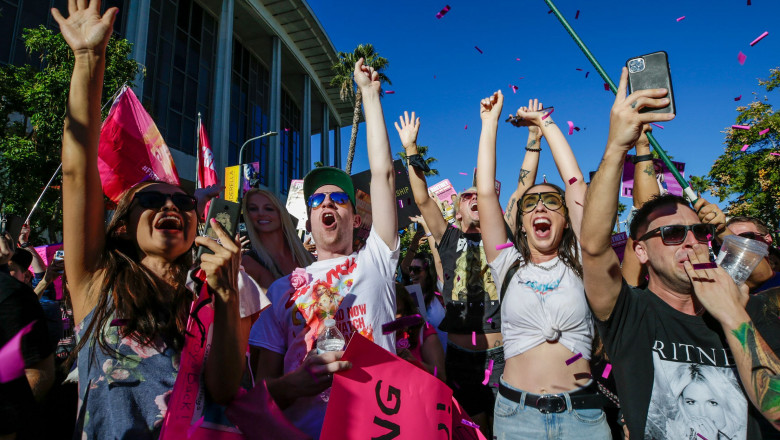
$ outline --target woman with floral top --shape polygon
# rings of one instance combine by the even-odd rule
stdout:
[[[75,59],[67,106],[62,149],[64,250],[78,340],[79,408],[77,433],[80,438],[157,438],[177,374],[190,305],[196,296],[185,287],[193,243],[209,248],[213,253],[202,256],[201,265],[212,300],[214,319],[211,351],[205,362],[205,385],[210,398],[219,403],[227,403],[237,391],[244,368],[245,337],[240,337],[238,284],[241,247],[214,223],[222,245],[205,237],[196,238],[197,220],[195,199],[177,186],[166,183],[149,181],[135,185],[123,194],[111,222],[106,229],[102,186],[98,170],[98,144],[101,127],[101,102],[107,45],[118,10],[111,7],[101,16],[100,0],[69,0],[67,20],[56,8],[51,11]]]

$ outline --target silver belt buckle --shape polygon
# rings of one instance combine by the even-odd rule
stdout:
[[[555,413],[560,413],[566,410],[566,402],[563,396],[546,394],[538,397],[536,402],[536,406],[539,411],[544,414]]]

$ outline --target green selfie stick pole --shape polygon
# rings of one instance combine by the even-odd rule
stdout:
[[[617,95],[617,87],[593,55],[560,12],[551,0],[544,0],[547,5],[563,26],[608,86],[613,93]],[[651,132],[647,132],[646,135],[652,147],[683,189],[683,193],[686,199],[693,204],[697,201],[696,193],[691,189],[689,184],[672,163]]]

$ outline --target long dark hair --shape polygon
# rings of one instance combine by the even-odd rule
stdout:
[[[561,209],[567,224],[569,227],[565,229],[561,241],[558,246],[558,257],[562,262],[576,273],[580,279],[583,275],[582,266],[580,261],[579,248],[576,237],[571,226],[571,221],[565,205],[565,193],[559,186],[548,183],[544,183],[533,186],[525,191],[517,202],[517,211],[516,224],[518,225],[515,235],[515,245],[523,258],[522,265],[527,265],[530,261],[531,253],[526,236],[522,230],[522,222],[523,212],[521,204],[524,196],[538,186],[546,185],[554,188],[557,193],[561,195],[564,205]]]
[[[417,252],[413,259],[421,260],[424,266],[423,270],[426,274],[425,281],[421,286],[421,288],[426,306],[434,299],[437,285],[437,276],[435,266],[432,255],[426,252]]]
[[[122,337],[130,337],[140,344],[146,345],[164,343],[178,351],[183,347],[188,312],[193,295],[185,286],[187,273],[192,264],[192,251],[185,252],[174,261],[171,276],[174,288],[140,263],[134,237],[127,237],[128,221],[134,197],[137,192],[151,184],[167,182],[147,181],[131,188],[122,195],[115,212],[107,228],[103,253],[96,271],[103,274],[100,286],[90,285],[88,295],[99,294],[92,319],[73,352],[76,356],[94,333],[100,331],[91,343],[94,347],[95,340],[105,354],[117,354],[106,342],[104,335],[106,326],[119,326]],[[108,322],[113,317],[116,321]]]

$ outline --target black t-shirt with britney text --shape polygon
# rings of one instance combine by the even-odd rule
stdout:
[[[607,321],[597,321],[598,330],[611,361],[623,412],[632,438],[659,439],[761,439],[754,411],[749,411],[750,404],[741,388],[735,364],[719,323],[711,315],[693,316],[677,311],[650,291],[631,288],[624,282],[611,316]],[[759,318],[749,302],[747,309],[754,321]]]

